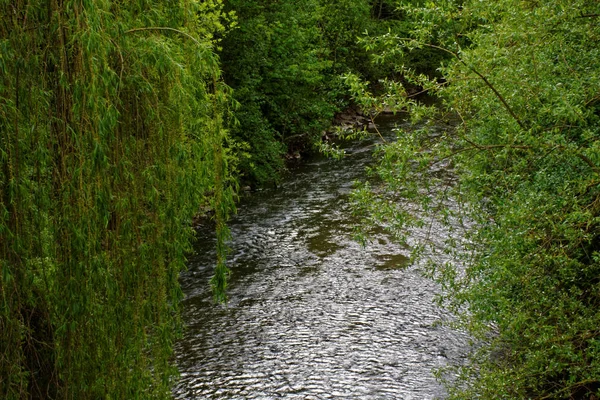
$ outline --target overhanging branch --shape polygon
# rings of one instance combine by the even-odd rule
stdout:
[[[464,65],[470,70],[478,76],[495,95],[501,102],[506,110],[523,130],[527,130],[524,124],[512,109],[508,103],[502,95],[486,77],[471,65],[466,62],[456,53],[450,50],[440,46],[424,43],[417,43],[418,45],[435,49],[445,52],[451,55]],[[398,38],[398,40],[415,42],[415,39],[405,38]]]

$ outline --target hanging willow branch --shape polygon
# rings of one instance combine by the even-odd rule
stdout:
[[[214,88],[207,76],[220,76],[216,55],[209,51],[196,51],[196,45],[206,50],[213,44],[197,39],[206,29],[216,31],[218,27],[200,26],[188,2],[164,4],[160,2],[96,2],[94,7],[87,7],[79,0],[71,2],[32,0],[0,3],[0,42],[2,46],[0,86],[0,399],[50,398],[57,399],[143,398],[170,399],[174,372],[171,347],[181,329],[178,309],[182,294],[177,280],[194,237],[188,225],[200,207],[210,203],[220,210],[220,232],[226,232],[225,220],[232,201],[226,186],[230,178],[223,144],[227,139],[227,131],[214,124],[224,110],[212,106],[214,97],[227,98],[224,87]],[[140,31],[170,31],[179,34],[168,46],[124,39],[123,27],[132,26],[139,11],[144,13],[153,27],[126,30],[127,35]],[[218,15],[211,15],[208,21],[218,21]],[[185,27],[186,31],[166,26]]]
[[[134,28],[126,31],[123,33],[132,33],[142,31],[172,31],[182,35],[190,39],[195,42],[198,46],[202,46],[202,44],[195,38],[189,34],[183,31],[174,28],[166,27],[144,27],[140,28]]]

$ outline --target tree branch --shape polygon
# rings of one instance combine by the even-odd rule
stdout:
[[[525,150],[534,148],[533,146],[525,145],[511,145],[507,144],[491,145],[481,145],[471,141],[463,137],[463,140],[467,141],[472,146],[458,149],[451,154],[445,157],[438,161],[453,157],[457,154],[467,151],[476,150],[491,150],[505,148],[518,149]],[[600,168],[589,158],[585,155],[579,152],[574,151],[564,146],[557,146],[553,149],[560,149],[564,150],[571,151],[574,156],[580,159],[586,163],[597,175],[600,175]]]
[[[477,75],[482,80],[501,102],[506,110],[513,118],[523,130],[526,130],[526,127],[509,105],[505,99],[491,83],[488,79],[471,65],[467,63],[456,53],[450,50],[440,46],[424,43],[418,43],[414,39],[406,38],[398,38],[398,40],[405,41],[411,41],[415,42],[422,46],[431,48],[439,50],[447,53],[451,55]]]
[[[563,388],[557,392],[554,392],[546,395],[542,397],[538,397],[537,400],[543,400],[552,398],[556,398],[556,396],[573,390],[573,389],[592,384],[596,384],[599,382],[598,379],[592,379],[594,378],[590,379],[589,379],[574,383]]]
[[[588,157],[583,154],[579,153],[575,153],[575,155],[591,167],[594,172],[596,172],[596,174],[600,174],[600,170]]]

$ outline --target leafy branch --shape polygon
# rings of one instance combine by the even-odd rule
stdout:
[[[485,75],[480,72],[472,65],[466,62],[459,54],[444,47],[432,44],[419,42],[411,38],[406,38],[396,37],[395,40],[403,42],[409,42],[414,45],[415,48],[420,47],[426,47],[438,50],[446,53],[452,56],[478,76],[495,95],[500,101],[506,110],[523,130],[527,130],[524,124],[510,106],[504,97],[489,80]]]

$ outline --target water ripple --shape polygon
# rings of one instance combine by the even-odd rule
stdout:
[[[437,323],[449,315],[432,302],[438,287],[421,276],[417,266],[407,266],[407,250],[380,233],[366,249],[351,240],[352,220],[346,204],[351,182],[362,177],[364,167],[369,161],[368,143],[352,149],[354,155],[340,162],[317,159],[299,168],[280,188],[255,194],[241,204],[239,214],[231,223],[232,236],[230,263],[233,272],[226,306],[213,304],[207,285],[214,257],[214,240],[204,233],[198,245],[198,254],[180,280],[186,293],[183,316],[186,326],[185,337],[177,344],[176,354],[181,377],[173,395],[179,399],[431,399],[444,396],[443,388],[434,379],[431,370],[463,355],[467,337]]]

